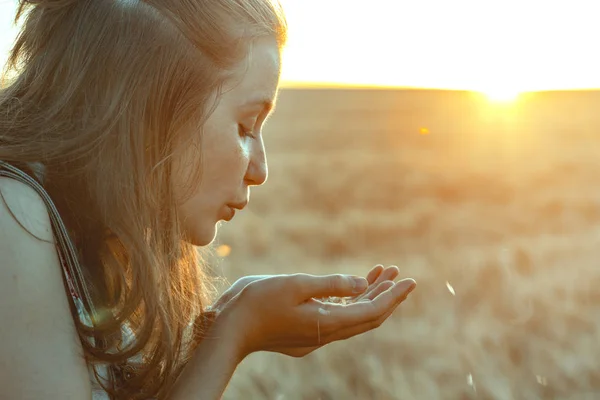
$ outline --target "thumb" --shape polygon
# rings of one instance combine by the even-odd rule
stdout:
[[[298,280],[298,295],[302,301],[315,297],[318,298],[331,296],[342,297],[354,296],[364,292],[368,286],[368,282],[365,278],[351,275],[338,274],[319,276],[304,274],[297,274],[293,277]]]

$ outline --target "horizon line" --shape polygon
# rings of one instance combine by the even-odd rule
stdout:
[[[319,81],[298,81],[282,80],[280,87],[286,89],[359,89],[392,90],[419,90],[442,91],[459,91],[466,92],[485,93],[486,90],[455,87],[412,86],[354,83],[329,82]],[[600,91],[600,87],[588,87],[584,88],[578,87],[570,88],[555,88],[523,90],[521,93],[551,92],[566,91]]]

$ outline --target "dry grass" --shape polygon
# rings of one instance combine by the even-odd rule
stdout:
[[[266,132],[271,174],[267,186],[254,190],[250,208],[221,230],[219,241],[232,247],[220,260],[219,271],[231,281],[245,274],[302,272],[321,273],[365,273],[375,263],[399,265],[403,276],[416,278],[419,286],[406,303],[380,329],[341,343],[334,343],[300,360],[273,354],[253,354],[237,370],[224,399],[600,399],[600,184],[600,93],[549,93],[526,97],[514,107],[494,108],[470,93],[377,91],[285,91],[281,94],[279,108]]]

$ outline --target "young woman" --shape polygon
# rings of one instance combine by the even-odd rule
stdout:
[[[211,305],[197,247],[212,243],[218,221],[229,220],[248,203],[250,187],[263,184],[267,178],[267,165],[261,130],[275,102],[280,72],[280,53],[286,37],[286,22],[278,5],[266,0],[20,0],[17,18],[24,23],[8,61],[0,103],[0,399],[215,399],[221,396],[238,363],[255,351],[273,351],[299,358],[332,341],[345,339],[378,327],[416,286],[411,278],[394,283],[399,269],[377,266],[364,278],[340,274],[320,276],[304,274],[247,277],[239,280]],[[347,305],[324,301],[330,296],[351,297]]]

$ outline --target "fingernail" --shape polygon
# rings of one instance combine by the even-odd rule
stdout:
[[[361,293],[368,288],[368,283],[366,279],[362,277],[354,277],[352,280],[352,285],[354,293]]]

